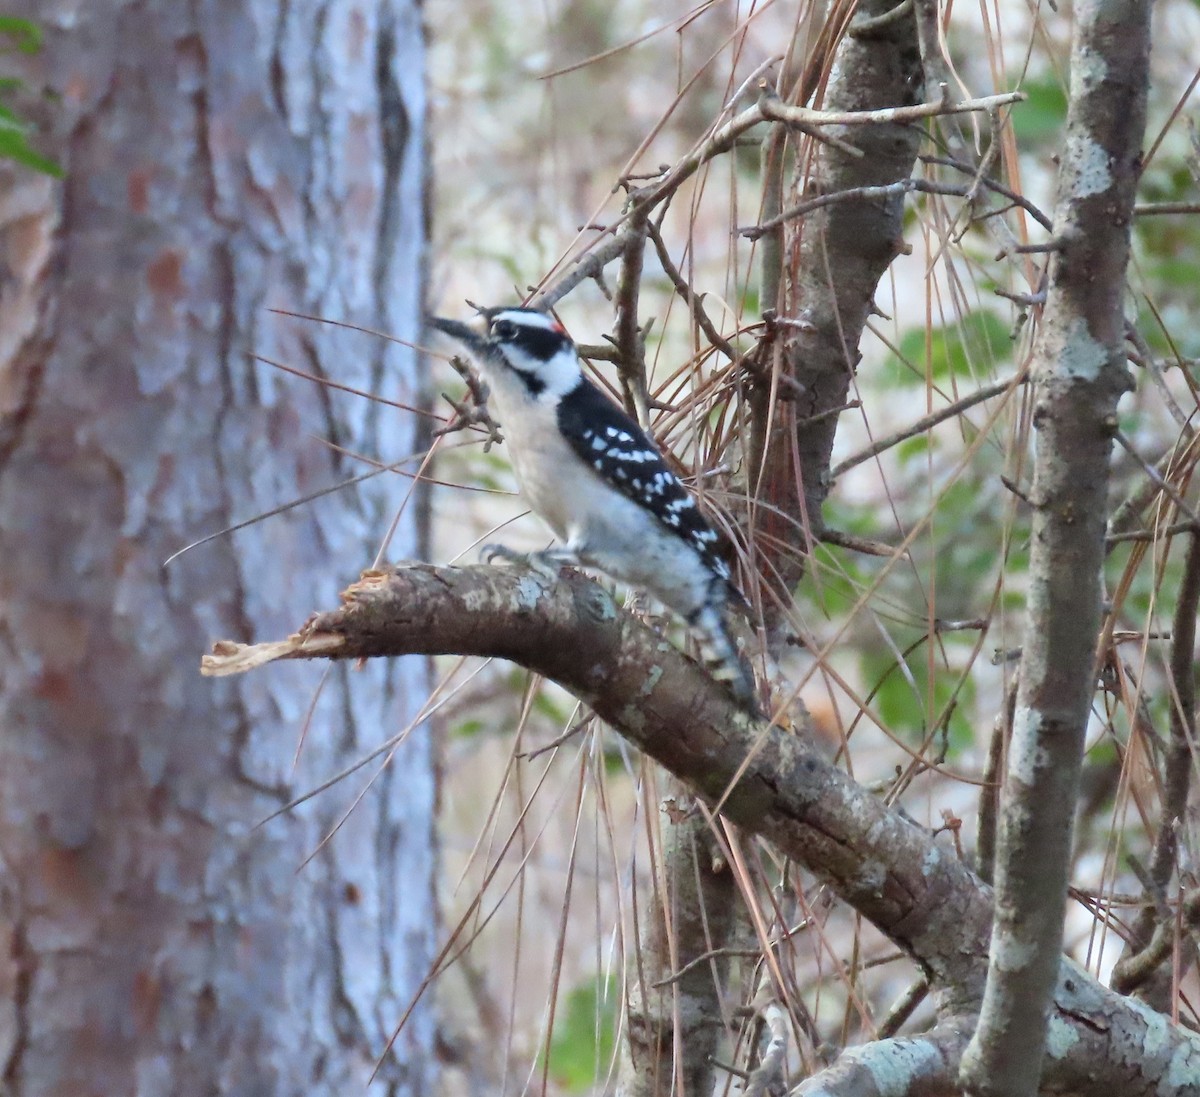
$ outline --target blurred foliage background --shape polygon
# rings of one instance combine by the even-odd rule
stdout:
[[[508,665],[446,662],[438,717],[444,736],[445,913],[456,960],[439,982],[451,1090],[583,1092],[610,1090],[625,954],[636,928],[634,908],[652,889],[662,777],[559,691]],[[442,314],[463,315],[465,298],[487,304],[519,300],[582,248],[621,208],[621,177],[671,164],[744,100],[745,85],[810,47],[824,9],[804,2],[648,4],[641,1],[547,0],[541,4],[434,0],[427,4],[433,86],[431,305]],[[1023,387],[1016,385],[838,474],[827,505],[827,525],[896,549],[885,558],[819,545],[795,597],[800,644],[780,671],[799,688],[824,750],[962,852],[975,848],[977,807],[994,727],[1003,717],[1021,631],[1027,558],[1030,409]],[[856,406],[842,415],[833,465],[984,386],[1016,379],[1029,362],[1032,257],[997,259],[997,238],[954,197],[910,196],[903,254],[884,279],[856,378]],[[1139,891],[1125,857],[1144,852],[1157,794],[1151,756],[1170,718],[1163,638],[1169,632],[1181,552],[1161,529],[1179,514],[1163,496],[1134,526],[1159,528],[1158,536],[1113,543],[1105,579],[1119,619],[1117,659],[1097,699],[1090,735],[1068,942],[1081,961],[1103,977],[1119,955],[1122,902]],[[1194,459],[1188,441],[1196,406],[1196,281],[1200,217],[1147,210],[1138,218],[1127,312],[1144,345],[1120,424],[1131,450],[1117,449],[1114,506],[1149,482],[1146,467],[1173,453],[1161,473],[1185,493]],[[996,178],[1049,214],[1055,161],[1065,122],[1069,10],[1002,2],[954,6],[945,23],[947,54],[964,96],[1020,89],[1029,97],[1013,110]],[[794,929],[790,954],[813,1048],[867,1039],[915,974],[891,946],[793,868],[756,856],[752,900]],[[746,350],[741,328],[758,320],[758,250],[737,229],[757,223],[761,199],[757,150],[742,148],[703,169],[675,198],[662,230],[672,256],[724,333]],[[1188,98],[1195,84],[1200,5],[1192,0],[1160,2],[1142,203],[1198,203],[1198,142]],[[547,535],[516,498],[504,454],[453,435],[440,450],[434,474],[448,485],[434,489],[435,562],[470,559],[484,539],[541,548]],[[642,286],[641,319],[655,318],[648,347],[652,387],[670,404],[705,370],[704,341],[652,257]],[[603,288],[587,281],[558,306],[577,341],[597,344],[613,319]],[[663,413],[665,443],[702,472],[688,424]],[[1002,216],[1026,241],[1046,240],[1037,223],[1010,207]],[[438,388],[458,396],[462,383],[439,365]],[[1180,991],[1185,1013],[1196,1002],[1194,980]],[[754,982],[730,983],[731,1006]],[[678,378],[677,364],[691,359],[701,368]],[[610,365],[597,365],[599,376],[616,388]]]

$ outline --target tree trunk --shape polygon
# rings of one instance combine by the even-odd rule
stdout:
[[[739,896],[730,866],[726,864],[706,819],[681,784],[661,803],[661,884],[656,880],[644,904],[636,941],[627,951],[627,1012],[618,1091],[625,1097],[654,1097],[659,1094],[707,1097],[714,1091],[715,1069],[712,1060],[729,1020],[723,1013],[722,991],[727,987],[729,960],[715,953],[726,947],[736,927]]]
[[[111,0],[22,1],[14,13],[44,19],[45,45],[21,75],[58,93],[37,109],[45,139],[35,142],[67,169],[62,182],[7,168],[0,197],[0,772],[0,1050],[6,1095],[360,1093],[428,963],[435,934],[432,743],[417,728],[339,832],[320,845],[364,781],[344,784],[257,830],[254,824],[405,727],[425,684],[422,660],[335,671],[324,681],[297,767],[291,762],[320,673],[289,671],[218,684],[198,677],[198,657],[212,638],[287,625],[367,565],[404,488],[384,477],[195,549],[163,571],[162,561],[186,542],[365,469],[318,440],[391,461],[420,447],[412,417],[281,373],[250,358],[254,353],[411,403],[418,387],[414,354],[394,344],[265,311],[274,306],[416,337],[423,251],[423,42],[416,6],[403,0],[351,0],[319,6],[264,0],[137,5]],[[415,1015],[380,1070],[392,1094],[431,1090],[432,1016]],[[419,527],[410,506],[389,555],[413,555]]]

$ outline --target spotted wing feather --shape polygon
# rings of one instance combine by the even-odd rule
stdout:
[[[562,400],[558,409],[559,425],[563,435],[583,461],[626,497],[650,509],[661,524],[694,547],[710,570],[728,583],[731,572],[723,554],[724,540],[707,522],[692,496],[668,467],[654,444],[636,422],[588,381],[584,380]]]

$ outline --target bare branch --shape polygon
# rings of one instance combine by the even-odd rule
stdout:
[[[1130,385],[1125,371],[1123,306],[1134,190],[1140,170],[1149,72],[1150,7],[1127,0],[1080,0],[1075,9],[1067,135],[1062,154],[1053,235],[1061,245],[1050,263],[1046,306],[1035,354],[1035,459],[1028,612],[996,863],[996,904],[989,971],[980,1022],[962,1063],[962,1086],[979,1097],[1016,1097],[1037,1092],[1046,1042],[1048,1009],[1062,966],[1061,954],[1072,828],[1086,727],[1095,686],[1109,464],[1118,399]]]
[[[771,999],[759,1011],[769,1035],[768,1045],[758,1066],[751,1072],[743,1092],[743,1097],[762,1097],[777,1090],[783,1081],[788,1047],[788,1014],[778,1001]]]
[[[685,796],[665,799],[660,812],[662,851],[653,900],[643,905],[638,941],[627,964],[627,1022],[618,1090],[629,1097],[653,1097],[663,1091],[663,1080],[671,1077],[677,1063],[683,1063],[682,1093],[705,1094],[713,1092],[713,1057],[728,1019],[723,1016],[721,994],[728,963],[724,946],[736,922],[737,888],[728,863],[714,855],[718,847],[705,816]]]
[[[786,105],[776,99],[768,99],[762,104],[765,117],[791,125],[811,127],[875,125],[905,123],[938,116],[992,110],[998,107],[1024,101],[1028,97],[1021,91],[958,101],[951,101],[946,85],[942,85],[942,93],[938,100],[910,106],[893,107],[856,111],[823,111]]]
[[[565,273],[550,281],[537,293],[530,298],[529,305],[548,310],[579,285],[591,278],[599,278],[607,265],[622,256],[626,246],[626,233],[622,230],[602,243],[594,243],[591,249],[577,259],[575,263]]]
[[[1149,529],[1131,530],[1121,533],[1110,534],[1106,536],[1106,545],[1111,546],[1125,542],[1150,542],[1162,540],[1180,533],[1196,531],[1198,527],[1196,523],[1191,521],[1171,523],[1158,529]]]
[[[600,586],[570,570],[554,581],[537,573],[482,566],[458,569],[416,564],[367,574],[344,594],[340,609],[314,616],[298,634],[284,641],[253,646],[220,643],[203,663],[204,674],[240,673],[280,658],[356,658],[451,653],[509,658],[563,684],[627,739],[672,771],[703,800],[752,833],[760,834],[824,881],[918,962],[936,990],[954,989],[954,1003],[972,1002],[982,986],[991,909],[990,892],[950,850],[822,759],[802,738],[751,717],[697,665],[616,606]],[[1055,1021],[1063,1035],[1047,1065],[1046,1081],[1061,1090],[1106,1097],[1129,1085],[1131,1070],[1152,1089],[1173,1071],[1200,1070],[1200,1037],[1106,990],[1088,974],[1064,959],[1055,993]]]
[[[913,982],[893,1004],[881,1020],[877,1028],[878,1038],[885,1039],[893,1037],[912,1015],[920,1004],[929,995],[929,981],[922,976]]]
[[[1165,889],[1174,870],[1178,843],[1177,826],[1183,818],[1187,806],[1195,746],[1195,649],[1197,610],[1200,605],[1200,535],[1193,531],[1189,536],[1187,550],[1172,629],[1170,663],[1172,699],[1170,725],[1170,745],[1165,767],[1162,817],[1151,865],[1151,876],[1156,884]]]
[[[986,400],[1014,390],[1028,380],[1024,373],[985,387],[916,421],[909,426],[878,440],[866,449],[844,460],[832,469],[830,475],[833,480],[851,469],[910,438],[920,434]]]
[[[711,345],[719,350],[731,361],[737,360],[738,353],[731,343],[719,333],[704,309],[701,297],[683,277],[673,262],[660,232],[652,223],[647,222],[647,232],[655,247],[660,264],[679,296],[686,304],[692,317]]]
[[[1114,510],[1108,524],[1107,542],[1114,544],[1126,539],[1131,539],[1128,535],[1135,530],[1142,513],[1161,492],[1161,484],[1166,475],[1182,460],[1187,449],[1174,444],[1152,466],[1156,475],[1149,476]],[[1188,521],[1184,528],[1195,528],[1195,522]],[[1132,539],[1144,539],[1140,535]]]
[[[1127,993],[1150,982],[1150,994],[1142,994],[1156,1009],[1161,1007],[1171,985],[1171,974],[1160,967],[1171,956],[1176,939],[1174,914],[1158,909],[1176,870],[1179,830],[1187,806],[1195,748],[1195,649],[1197,609],[1200,604],[1200,535],[1193,531],[1189,536],[1172,629],[1170,662],[1171,694],[1170,738],[1164,765],[1161,817],[1146,881],[1147,901],[1134,927],[1130,950],[1115,966],[1112,979],[1114,988]]]
[[[1194,525],[1200,525],[1200,519],[1183,496],[1159,470],[1142,456],[1124,433],[1118,430],[1112,434],[1123,448],[1142,468],[1149,480],[1157,486]]]
[[[818,196],[798,204],[756,225],[740,229],[740,234],[750,239],[757,239],[781,225],[814,211],[839,202],[879,200],[915,192],[938,194],[966,198],[970,196],[971,188],[963,184],[951,184],[911,177],[894,183],[878,186],[863,186]]]
[[[1053,224],[1050,217],[1025,197],[988,176],[980,176],[971,164],[954,158],[924,154],[919,159],[924,163],[950,167],[967,174],[978,180],[979,185],[1004,197],[1017,206],[1029,213],[1046,231],[1052,231]]]
[[[450,365],[466,384],[468,392],[468,400],[458,401],[443,393],[443,397],[455,411],[455,415],[450,422],[434,431],[432,436],[437,437],[481,425],[488,434],[482,446],[485,453],[495,444],[504,442],[499,424],[492,418],[487,405],[488,390],[486,384],[469,362],[460,356],[455,355],[450,358]]]
[[[820,537],[824,501],[829,489],[829,462],[839,417],[824,414],[847,405],[862,332],[872,310],[878,281],[896,254],[903,250],[903,197],[894,195],[875,202],[841,201],[814,211],[793,241],[782,241],[783,226],[766,234],[783,269],[763,268],[764,287],[776,296],[779,316],[803,321],[803,327],[785,329],[764,349],[763,376],[771,383],[755,385],[751,392],[754,429],[751,450],[758,464],[752,474],[759,501],[754,535],[781,589],[790,590],[803,574],[805,558],[792,550],[776,553],[772,546],[793,544],[792,527],[798,523]],[[824,119],[874,118],[877,124],[857,126],[853,143],[867,155],[850,157],[835,147],[806,162],[796,181],[803,193],[833,194],[865,187],[887,187],[910,177],[922,136],[919,128],[894,122],[879,124],[879,110],[892,111],[895,104],[911,102],[913,90],[923,82],[913,17],[908,11],[865,37],[843,36],[836,46],[824,99],[834,110],[819,113]],[[872,20],[897,6],[888,0],[857,4],[855,20]],[[799,397],[783,405],[776,397],[786,377]],[[773,197],[763,210],[766,222],[778,216],[785,204]],[[769,634],[780,633],[768,619]]]
[[[826,528],[821,529],[818,540],[822,543],[835,545],[867,555],[885,558],[890,558],[896,555],[896,548],[888,543],[865,538],[842,531]]]
[[[1134,216],[1172,215],[1177,214],[1195,214],[1200,213],[1200,203],[1190,202],[1162,202],[1158,203],[1140,203],[1134,206]]]
[[[1005,749],[1011,737],[1016,701],[1017,682],[1014,678],[1006,691],[1003,710],[997,717],[993,727],[980,792],[977,831],[976,870],[984,881],[991,884],[993,879],[1000,801],[1001,774]]]
[[[922,1097],[958,1097],[960,1092],[956,1083],[958,1065],[970,1031],[969,1019],[961,1018],[942,1024],[923,1035],[882,1040],[847,1050],[832,1066],[807,1080],[791,1092],[789,1097],[889,1097],[893,1094],[918,1095]]]
[[[852,37],[872,37],[901,19],[909,15],[913,7],[913,0],[902,0],[895,7],[877,16],[857,20],[850,25],[848,32]]]
[[[615,299],[616,321],[614,341],[618,354],[618,374],[627,409],[645,430],[650,430],[650,403],[646,377],[645,352],[645,332],[639,325],[638,318],[640,290],[649,222],[645,209],[635,209],[623,234],[625,246],[622,252]]]

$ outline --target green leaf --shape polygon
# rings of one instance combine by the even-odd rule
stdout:
[[[969,677],[962,681],[962,672],[937,664],[931,698],[929,690],[927,651],[924,645],[919,645],[906,657],[906,668],[899,667],[889,653],[866,654],[862,658],[865,679],[874,689],[873,706],[884,726],[910,741],[924,739],[930,720],[942,717],[951,699],[955,702],[949,721],[949,742],[953,752],[969,747],[973,740],[972,718],[976,693],[974,681]]]
[[[927,333],[924,327],[909,329],[901,338],[898,349],[903,359],[917,367],[917,373],[906,370],[899,371],[902,377],[924,384],[927,378],[920,367],[928,360],[928,371],[934,381],[944,381],[952,375],[990,373],[998,363],[1010,357],[1011,347],[1008,324],[995,312],[985,309],[978,309],[963,317],[958,323]]]
[[[485,731],[488,727],[483,720],[475,718],[469,718],[454,726],[450,731],[453,738],[473,738]]]
[[[1020,88],[1029,97],[1014,109],[1011,116],[1018,146],[1022,148],[1029,144],[1049,141],[1060,136],[1065,125],[1067,109],[1067,97],[1064,87],[1056,80],[1028,81]]]
[[[64,171],[57,163],[39,154],[29,146],[23,131],[9,126],[0,126],[0,158],[7,158],[36,170],[55,177],[62,177]]]
[[[549,1072],[556,1082],[569,1092],[583,1092],[591,1089],[598,1077],[602,1077],[612,1059],[615,1046],[615,1027],[617,1007],[616,983],[614,979],[596,976],[574,987],[559,1006],[549,1050]]]
[[[918,434],[901,442],[896,448],[897,458],[902,464],[906,464],[918,458],[925,459],[931,447],[931,436],[927,434]]]
[[[32,54],[38,52],[42,44],[42,30],[36,23],[26,19],[7,16],[0,16],[0,34],[12,39],[15,46],[21,53]]]

